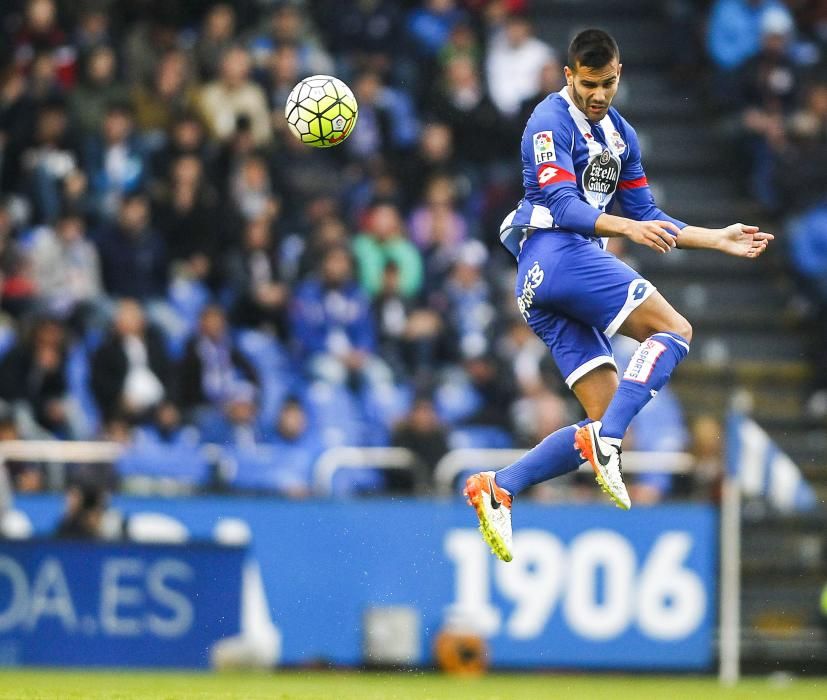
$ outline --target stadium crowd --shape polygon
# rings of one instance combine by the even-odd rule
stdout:
[[[513,301],[513,262],[493,234],[521,192],[517,143],[527,116],[542,96],[561,87],[565,47],[550,46],[535,34],[528,0],[363,0],[359,2],[254,0],[210,3],[106,0],[3,2],[0,96],[0,437],[109,440],[129,443],[182,466],[205,442],[238,450],[263,445],[279,458],[223,471],[216,483],[298,496],[310,492],[312,465],[325,448],[337,445],[399,445],[414,450],[427,474],[450,447],[531,445],[579,416],[542,343],[527,329]],[[771,210],[800,208],[823,224],[802,226],[801,240],[827,235],[823,205],[826,172],[812,152],[827,143],[827,84],[809,77],[827,33],[825,13],[804,2],[721,0],[677,5],[708,10],[708,62],[718,70],[717,86],[738,85],[745,97],[729,103],[733,90],[711,91],[710,102],[727,115],[744,106],[739,123],[753,163],[753,194]],[[352,86],[359,104],[358,126],[342,146],[324,150],[305,147],[287,132],[282,107],[295,82],[316,72],[336,75]],[[43,473],[38,465],[17,465],[13,475],[17,489],[43,488]],[[685,447],[687,439],[679,404],[672,405],[673,446]],[[352,477],[345,489],[376,488],[378,476]],[[825,263],[814,275],[824,292]]]

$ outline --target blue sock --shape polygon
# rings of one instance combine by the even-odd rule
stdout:
[[[689,343],[676,333],[664,332],[655,334],[640,344],[632,357],[624,373],[618,388],[602,419],[601,436],[622,439],[633,418],[666,383],[675,367],[681,362],[688,353]]]
[[[533,485],[576,470],[583,461],[574,446],[574,435],[577,428],[592,421],[586,420],[575,425],[562,428],[551,434],[516,462],[496,472],[495,480],[498,486],[506,490],[513,496]]]

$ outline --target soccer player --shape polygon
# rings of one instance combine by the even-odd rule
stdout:
[[[631,502],[622,479],[620,443],[632,419],[665,383],[689,350],[693,328],[644,277],[606,251],[606,239],[620,236],[665,254],[676,248],[717,250],[737,257],[756,258],[774,237],[754,227],[737,223],[721,229],[701,228],[676,220],[657,208],[646,181],[636,131],[611,105],[618,88],[622,68],[617,44],[607,32],[589,28],[576,35],[569,46],[565,87],[541,102],[528,120],[521,142],[525,196],[503,222],[499,239],[517,260],[517,305],[525,320],[549,348],[558,367],[589,419],[556,431],[513,464],[497,472],[481,472],[468,477],[464,494],[478,515],[483,536],[499,559],[511,561],[511,499],[530,486],[578,469],[582,459],[590,462],[599,485],[621,509],[630,509]],[[617,332],[641,343],[619,379],[608,338]],[[607,213],[615,202],[626,216]]]

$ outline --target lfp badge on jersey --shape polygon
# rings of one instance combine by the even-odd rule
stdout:
[[[553,138],[553,132],[549,131],[536,132],[533,136],[533,145],[535,161],[536,165],[556,160]]]

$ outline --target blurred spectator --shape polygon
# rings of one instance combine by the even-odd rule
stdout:
[[[257,65],[263,65],[274,50],[285,45],[291,45],[297,47],[300,72],[303,76],[318,74],[329,75],[333,70],[333,63],[316,39],[310,26],[309,13],[295,1],[287,0],[276,5],[270,14],[262,23],[260,32],[255,35],[250,43],[250,49]]]
[[[253,367],[237,348],[229,333],[225,313],[220,306],[209,305],[201,313],[198,330],[188,342],[178,370],[179,390],[179,402],[184,412],[191,412],[197,409],[211,406],[221,406],[233,393],[237,384],[242,383],[255,388],[259,382]]]
[[[15,228],[12,211],[12,203],[9,199],[0,201],[0,307],[15,317],[21,316],[34,307],[36,292],[36,286],[31,274],[29,261],[15,238]]]
[[[142,308],[134,299],[124,299],[117,305],[112,330],[91,358],[91,387],[99,409],[105,421],[120,417],[136,420],[143,418],[170,393],[170,372],[169,363],[162,340],[155,331],[147,326]]]
[[[70,94],[69,101],[73,122],[85,134],[95,134],[100,131],[107,108],[116,103],[127,103],[128,91],[125,85],[118,80],[117,71],[116,54],[111,47],[104,45],[94,48],[85,60],[83,75],[79,84]]]
[[[502,152],[500,134],[503,120],[484,88],[479,71],[468,56],[457,56],[446,63],[435,91],[429,99],[430,113],[435,119],[449,126],[452,132],[456,155],[476,163],[486,163]]]
[[[277,114],[283,113],[284,106],[291,91],[300,80],[302,76],[299,57],[299,49],[293,44],[283,44],[274,50],[268,61],[268,70],[265,81],[270,108]],[[361,101],[359,106],[361,118]]]
[[[359,128],[354,131],[345,143],[346,148],[357,158],[371,158],[380,155],[387,157],[407,150],[413,146],[417,137],[417,125],[415,112],[409,97],[404,91],[384,85],[378,73],[368,71],[361,74],[354,83],[353,88],[359,107],[358,122]]]
[[[218,3],[209,9],[204,18],[199,36],[194,48],[194,53],[197,64],[198,74],[202,80],[211,80],[217,76],[222,55],[232,46],[234,40],[236,19],[234,7],[229,3]]]
[[[320,454],[323,450],[323,445],[316,432],[311,426],[305,409],[300,400],[294,397],[288,397],[283,403],[275,422],[275,430],[267,439],[267,443],[277,448],[285,456],[280,465],[280,479],[283,485],[279,490],[285,495],[294,498],[301,498],[310,495],[312,486],[313,468]]]
[[[725,470],[722,446],[724,445],[724,430],[719,420],[710,415],[700,415],[691,424],[691,453],[696,462],[692,475],[693,489],[704,501],[720,502],[722,482]]]
[[[149,202],[144,194],[133,194],[127,196],[121,205],[117,225],[105,228],[98,238],[98,244],[101,260],[104,285],[107,292],[114,297],[131,297],[143,302],[162,299],[167,294],[167,256],[163,239],[150,223]]]
[[[65,497],[65,510],[53,536],[58,538],[69,539],[102,539],[103,535],[104,515],[106,508],[106,496],[99,487],[89,485],[85,487],[70,487],[67,491]]]
[[[265,326],[282,338],[286,340],[288,289],[281,279],[279,251],[274,239],[270,220],[265,216],[248,222],[245,229],[241,249],[231,254],[227,261],[226,277],[235,301],[230,315],[236,325],[251,327]]]
[[[220,405],[220,410],[208,410],[203,412],[198,422],[203,442],[214,444],[241,447],[252,447],[264,441],[265,433],[259,421],[255,386],[247,382],[235,381],[224,395]]]
[[[393,56],[399,53],[400,45],[400,9],[397,3],[392,0],[363,0],[353,3],[342,3],[338,0],[318,0],[312,3],[312,9],[321,30],[325,34],[326,45],[340,58],[344,59],[350,66],[357,69],[370,68],[374,70],[387,70],[390,66]]]
[[[90,192],[94,200],[96,210],[101,218],[111,220],[116,216],[123,197],[136,192],[141,188],[147,175],[146,155],[138,137],[134,130],[134,117],[130,106],[126,103],[113,103],[107,106],[100,134],[88,138],[85,156],[85,168],[89,174]]]
[[[391,442],[393,446],[409,449],[415,454],[419,462],[418,469],[430,478],[437,463],[449,450],[447,428],[441,422],[435,410],[433,402],[430,398],[420,397],[415,400],[410,411],[394,428]]]
[[[497,357],[505,364],[509,366],[516,385],[520,392],[527,396],[532,396],[544,391],[544,378],[542,368],[543,362],[551,359],[548,348],[534,333],[521,317],[509,323],[507,332],[500,337],[496,347]]]
[[[223,190],[223,183],[216,182],[215,174],[211,169],[214,154],[207,141],[205,127],[196,113],[187,111],[176,114],[168,128],[164,144],[152,155],[151,166],[153,185],[160,181],[166,180],[172,171],[172,163],[181,155],[193,155],[198,157],[206,176],[210,177],[214,186],[218,190]]]
[[[474,392],[479,398],[480,404],[473,412],[462,420],[463,425],[473,425],[496,426],[508,431],[512,430],[512,419],[507,409],[512,405],[516,398],[513,386],[497,364],[494,359],[486,355],[468,356],[462,364]]]
[[[86,7],[82,8],[75,28],[73,41],[79,52],[81,60],[91,51],[100,46],[112,45],[112,34],[110,24],[110,19],[104,8],[105,3],[89,3]]]
[[[37,113],[34,137],[31,146],[23,152],[21,161],[22,175],[26,184],[25,189],[33,204],[33,220],[39,222],[54,223],[61,208],[63,197],[63,182],[70,174],[75,173],[80,164],[76,145],[69,134],[67,114],[62,102],[45,103]]]
[[[491,289],[484,270],[489,255],[484,245],[478,241],[470,241],[457,248],[450,274],[440,291],[434,295],[432,301],[441,314],[451,323],[458,337],[461,354],[468,357],[474,357],[488,351],[492,326],[496,318],[496,312],[491,299]]]
[[[233,174],[230,184],[231,197],[237,213],[242,221],[250,221],[264,217],[271,218],[277,216],[279,205],[278,200],[273,188],[272,181],[265,159],[257,155],[250,155],[241,161],[237,171]]]
[[[204,174],[201,159],[195,154],[183,154],[171,163],[169,186],[158,199],[155,209],[155,219],[159,232],[164,239],[168,262],[172,265],[172,276],[205,282],[214,282],[219,274],[214,265],[220,244],[220,217],[219,196]]]
[[[8,507],[7,500],[8,496],[7,489],[12,488],[14,492],[22,493],[42,491],[44,484],[44,472],[42,464],[5,459],[0,476],[0,492],[2,496],[0,502],[3,506]],[[18,431],[12,408],[2,400],[0,400],[0,443],[21,439],[21,435]]]
[[[827,204],[822,190],[822,202],[803,211],[790,221],[787,227],[789,242],[789,253],[794,271],[797,275],[811,312],[807,337],[810,360],[815,370],[810,389],[813,393],[808,402],[808,411],[815,417],[827,416]]]
[[[486,77],[492,100],[501,113],[509,117],[516,116],[523,101],[537,93],[541,82],[541,74],[545,65],[556,63],[552,49],[544,42],[533,36],[533,27],[526,17],[516,15],[508,18],[504,28],[493,37],[486,59]],[[555,71],[559,74],[561,69],[558,64]]]
[[[67,399],[66,364],[67,342],[65,329],[58,320],[43,318],[35,321],[27,336],[16,343],[0,360],[0,397],[14,405],[16,422],[23,438],[71,438],[71,426]]]
[[[426,287],[432,289],[440,286],[449,270],[457,248],[468,238],[468,223],[455,207],[457,194],[454,180],[446,175],[436,175],[428,181],[425,191],[424,200],[411,214],[409,225],[411,239],[422,252],[425,261],[426,279]]]
[[[195,427],[184,422],[181,413],[175,403],[165,399],[155,408],[149,421],[141,425],[135,432],[133,440],[137,443],[142,442],[161,444],[198,446],[200,438],[199,432]]]
[[[807,209],[824,200],[827,189],[827,170],[823,166],[823,159],[827,157],[827,82],[815,82],[806,89],[803,105],[791,115],[787,122],[785,146],[779,156],[775,184],[778,187],[782,206],[786,211]]]
[[[190,69],[187,55],[181,50],[173,50],[166,53],[159,62],[152,83],[136,86],[131,92],[131,99],[135,114],[136,127],[145,132],[144,138],[151,137],[160,141],[160,135],[171,126],[176,115],[186,112],[197,107],[197,91],[190,80]]]
[[[261,88],[249,79],[251,66],[249,53],[236,45],[226,50],[222,57],[219,77],[203,87],[200,96],[200,104],[206,121],[215,136],[222,140],[228,139],[235,131],[240,117],[245,116],[250,122],[253,140],[256,145],[262,145],[270,142],[271,134],[269,112],[265,95]]]
[[[425,0],[419,8],[412,11],[407,20],[407,29],[416,47],[421,54],[428,57],[434,57],[438,52],[448,41],[453,29],[463,18],[463,13],[457,6],[456,0]]]
[[[58,13],[54,0],[27,0],[25,8],[25,21],[13,38],[14,56],[16,65],[24,71],[29,67],[35,55],[39,52],[50,52],[57,65],[61,84],[65,87],[71,86],[74,81],[76,53],[63,29],[58,24]]]
[[[759,51],[763,25],[769,15],[771,22],[785,23],[789,28],[793,28],[793,18],[781,0],[716,0],[711,10],[708,22],[707,37],[707,46],[710,56],[719,68],[728,71],[736,69]]]
[[[291,334],[295,343],[298,357],[302,358],[310,375],[337,384],[367,382],[376,385],[391,381],[390,370],[376,354],[375,331],[368,299],[353,278],[353,264],[349,251],[343,247],[331,247],[322,257],[316,275],[302,282],[295,291],[291,307]]]
[[[522,129],[524,125],[530,117],[537,105],[553,93],[558,92],[566,84],[563,71],[557,60],[552,58],[543,65],[540,72],[538,90],[533,94],[524,99],[520,107],[519,115],[514,122],[515,127]]]
[[[359,279],[362,287],[371,297],[375,297],[381,290],[383,276],[387,263],[394,262],[399,271],[399,292],[406,297],[415,297],[421,289],[423,281],[423,271],[420,253],[410,240],[406,237],[403,222],[397,208],[391,204],[379,203],[371,209],[368,215],[364,231],[356,236],[353,242],[353,251],[358,264]]]
[[[178,3],[169,3],[161,0],[150,4],[149,12],[139,6],[136,18],[127,24],[128,29],[121,47],[125,68],[125,77],[129,83],[134,85],[150,83],[154,74],[159,60],[166,52],[176,48],[178,41],[178,33],[173,21],[173,17],[178,7]],[[126,12],[130,7],[122,7],[122,12]]]
[[[415,306],[411,300],[403,296],[400,290],[400,271],[397,263],[389,262],[385,267],[382,288],[373,305],[375,312],[379,349],[379,354],[391,367],[399,378],[412,378],[416,384],[427,385],[431,380],[435,367],[452,356],[451,339],[442,319],[437,313],[428,308]]]
[[[82,320],[95,315],[96,309],[100,306],[102,290],[100,262],[96,248],[86,237],[86,225],[81,215],[68,210],[58,218],[54,228],[42,227],[36,230],[30,245],[29,255],[40,304],[50,311],[66,318],[77,316],[79,329],[85,325]]]
[[[752,146],[752,172],[750,192],[753,197],[771,211],[777,211],[780,204],[776,187],[776,169],[778,154],[783,150],[786,140],[785,119],[795,105],[798,83],[796,67],[789,54],[792,25],[781,14],[769,13],[762,22],[762,38],[759,52],[747,61],[741,70],[739,103],[747,106],[744,112],[743,123],[749,133],[754,134]]]

